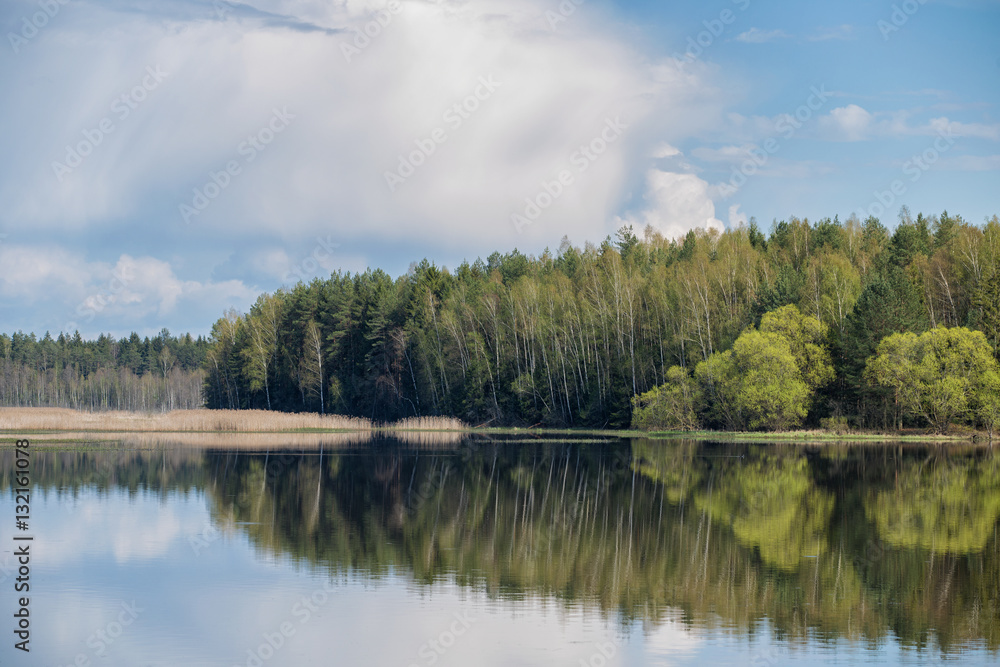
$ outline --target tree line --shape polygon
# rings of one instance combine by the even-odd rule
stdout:
[[[333,275],[260,296],[247,315],[229,311],[213,325],[204,364],[206,405],[217,408],[334,412],[385,420],[415,415],[450,415],[475,424],[627,427],[632,420],[634,398],[681,377],[693,377],[698,367],[775,342],[764,315],[791,306],[817,324],[803,341],[826,354],[815,376],[789,388],[810,398],[796,406],[791,419],[731,418],[714,403],[697,422],[711,427],[775,428],[791,422],[813,424],[832,418],[863,428],[891,428],[924,423],[920,410],[905,408],[898,392],[864,373],[882,340],[894,334],[921,334],[940,327],[978,330],[994,355],[1000,338],[1000,218],[976,226],[948,213],[913,217],[904,207],[892,232],[876,218],[775,221],[766,235],[755,222],[725,231],[695,230],[674,241],[647,227],[640,239],[630,226],[597,245],[574,246],[568,239],[535,257],[515,251],[463,263],[452,272],[423,260],[395,279],[379,269]],[[758,333],[734,347],[751,328]],[[790,343],[780,354],[797,354]]]
[[[642,429],[696,430],[706,424],[730,429],[783,430],[799,426],[807,416],[819,390],[836,377],[825,342],[827,330],[816,317],[803,315],[795,305],[788,305],[763,315],[759,329],[752,325],[739,336],[730,350],[715,353],[695,367],[693,374],[678,365],[668,370],[666,383],[634,398],[633,426]],[[874,355],[866,361],[864,379],[868,387],[892,390],[892,426],[901,431],[904,417],[943,431],[957,422],[986,428],[990,439],[1000,422],[1000,366],[984,333],[966,328],[940,326],[918,335],[912,332],[894,333],[882,339]],[[834,431],[849,426],[843,416],[821,419],[820,424]]]
[[[59,407],[89,410],[125,410],[148,411],[197,408],[203,405],[204,360],[210,343],[203,337],[194,338],[189,334],[174,337],[164,328],[157,336],[141,338],[135,333],[119,339],[102,334],[95,340],[85,341],[77,331],[72,336],[61,333],[54,339],[48,332],[41,338],[21,332],[0,335],[0,407]]]
[[[247,315],[230,310],[214,324],[210,337],[170,336],[82,339],[77,335],[0,335],[0,405],[153,410],[187,407],[333,412],[379,420],[428,415],[456,416],[472,424],[626,427],[652,405],[661,413],[646,426],[768,429],[829,423],[884,429],[962,421],[986,425],[983,401],[962,402],[961,395],[996,393],[989,384],[936,384],[913,344],[909,376],[867,371],[882,342],[895,334],[922,335],[941,327],[978,332],[993,356],[1000,341],[1000,218],[976,226],[948,213],[913,217],[904,207],[892,232],[876,218],[775,221],[766,235],[755,222],[725,231],[695,230],[674,241],[647,227],[640,238],[630,226],[597,245],[574,246],[568,239],[535,257],[515,251],[463,263],[451,272],[424,259],[395,279],[380,269],[336,274],[260,296]],[[767,329],[779,312],[809,329],[807,340],[778,342],[781,332]],[[773,394],[739,395],[740,387],[760,387],[760,382],[724,383],[725,377],[750,377],[777,379]],[[801,364],[805,342],[823,353],[808,370]],[[948,389],[948,406],[925,400],[932,387]],[[661,420],[665,405],[674,411],[668,423]]]

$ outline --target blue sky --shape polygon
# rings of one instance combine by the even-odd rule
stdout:
[[[695,227],[725,228],[755,217],[766,230],[774,220],[875,214],[891,228],[902,205],[930,214],[947,210],[977,224],[997,213],[1000,187],[1000,3],[996,0],[857,1],[817,3],[722,0],[707,3],[550,0],[259,0],[243,3],[195,0],[9,0],[0,6],[1,133],[0,196],[0,330],[156,333],[162,328],[205,334],[225,308],[247,309],[258,293],[335,271],[381,267],[395,276],[423,257],[450,267],[497,250],[536,253],[568,236],[573,243],[598,242],[625,222],[676,237]]]

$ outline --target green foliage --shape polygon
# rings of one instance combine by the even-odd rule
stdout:
[[[887,399],[883,392],[864,382],[864,373],[867,360],[874,355],[880,342],[890,334],[908,332],[922,333],[928,326],[928,317],[918,291],[900,267],[890,267],[871,276],[844,322],[844,326],[833,335],[833,343],[839,380],[832,388],[836,402],[864,418],[877,413]]]
[[[932,223],[933,231],[933,244],[934,248],[942,248],[950,244],[956,235],[961,223],[961,217],[950,217],[946,210]]]
[[[826,329],[816,318],[802,314],[793,304],[763,315],[760,327],[760,332],[777,334],[787,342],[803,381],[812,389],[824,386],[834,379],[834,371],[830,354],[825,347]]]
[[[278,336],[278,321],[280,305],[279,296],[264,294],[259,297],[247,319],[250,344],[242,350],[242,355],[245,360],[244,373],[249,381],[249,389],[253,392],[258,392],[263,389],[266,396],[268,409],[271,409],[270,386],[270,370],[277,352]]]
[[[981,281],[973,296],[973,304],[979,311],[978,323],[980,328],[984,333],[992,346],[995,354],[1000,355],[1000,258],[998,258],[990,271],[989,275]]]
[[[756,219],[752,217],[750,223],[748,230],[748,237],[751,244],[756,248],[760,250],[767,250],[767,241],[765,236],[759,229]]]
[[[879,257],[889,240],[889,235],[885,226],[881,224],[880,220],[870,215],[864,222],[862,226],[862,242],[866,253],[872,257]]]
[[[780,334],[749,331],[741,335],[734,345],[731,358],[735,368],[735,375],[740,378],[738,391],[736,395],[736,408],[744,417],[749,428],[755,430],[783,430],[798,426],[807,414],[810,390],[787,339]]]
[[[880,342],[876,356],[869,361],[865,374],[869,383],[891,389],[899,406],[908,414],[922,418],[935,429],[942,430],[955,421],[970,422],[978,418],[991,423],[1000,379],[1000,365],[993,356],[991,348],[982,332],[961,328],[939,327],[918,336],[912,333],[894,334]]]
[[[697,413],[701,407],[702,399],[701,389],[685,368],[674,366],[667,371],[665,384],[655,387],[651,390],[633,398],[632,426],[637,429],[650,430],[679,430],[690,431],[698,428]]]
[[[917,254],[928,254],[930,249],[930,241],[926,224],[919,224],[903,221],[898,226],[891,240],[888,261],[898,267],[905,267],[910,264]]]
[[[770,312],[787,305],[800,302],[805,280],[802,273],[789,264],[781,264],[773,281],[764,284],[759,292],[755,306],[755,312],[757,316],[755,323],[759,322],[764,313]]]
[[[739,408],[738,398],[742,383],[737,373],[737,367],[733,360],[732,349],[727,351],[713,354],[695,367],[694,376],[702,390],[706,401],[705,414],[707,425],[720,426],[728,430],[739,429],[745,427],[745,420]]]
[[[986,373],[980,380],[978,394],[976,398],[976,413],[982,427],[986,429],[991,443],[995,432],[1000,426],[1000,373],[994,372]]]
[[[783,430],[799,426],[807,415],[816,389],[828,384],[835,376],[829,353],[822,344],[825,336],[825,327],[813,317],[804,315],[792,304],[763,315],[760,330],[749,328],[737,338],[731,350],[714,354],[695,368],[695,375],[709,404],[706,412],[707,422],[731,428],[748,428],[756,430]]]
[[[627,261],[632,253],[633,249],[639,244],[639,240],[636,236],[631,225],[627,225],[620,228],[616,233],[617,242],[616,244],[623,261]]]

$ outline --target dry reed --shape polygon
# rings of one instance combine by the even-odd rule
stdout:
[[[169,450],[180,448],[206,449],[256,452],[290,450],[320,450],[329,451],[348,450],[366,445],[373,439],[370,431],[354,431],[337,433],[222,433],[179,433],[157,433],[153,432],[124,434],[118,439],[124,447],[141,449],[150,448],[164,448]]]
[[[426,416],[422,417],[412,417],[403,419],[388,425],[379,427],[388,430],[440,431],[459,431],[468,430],[468,426],[460,420],[452,417]]]
[[[369,419],[310,413],[287,413],[259,410],[177,410],[165,413],[146,413],[117,411],[101,412],[86,412],[61,408],[0,408],[0,432],[24,433],[34,431],[86,431],[104,433],[131,432],[200,432],[223,433],[285,433],[295,431],[363,431],[430,430],[459,431],[468,428],[459,420],[451,418],[427,417],[406,419],[396,423],[376,426]]]

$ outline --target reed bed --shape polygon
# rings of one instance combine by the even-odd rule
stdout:
[[[320,432],[181,432],[153,431],[116,433],[57,431],[44,433],[39,437],[31,439],[37,444],[48,443],[58,447],[67,444],[111,444],[125,448],[138,450],[187,448],[196,449],[217,449],[237,451],[294,450],[329,450],[349,449],[367,444],[373,440],[373,431],[353,431],[326,433]]]
[[[163,413],[148,413],[119,411],[87,412],[61,408],[22,408],[0,408],[0,430],[17,434],[42,431],[93,432],[106,433],[135,432],[275,433],[284,433],[300,431],[358,431],[362,432],[408,430],[460,431],[468,429],[459,419],[427,417],[406,419],[393,424],[377,425],[367,419],[334,415],[321,415],[313,413],[287,413],[259,410],[179,410]]]
[[[390,424],[381,426],[380,429],[397,430],[434,431],[462,431],[470,429],[466,424],[457,418],[433,416],[425,416],[423,417],[416,417],[406,418]]]

